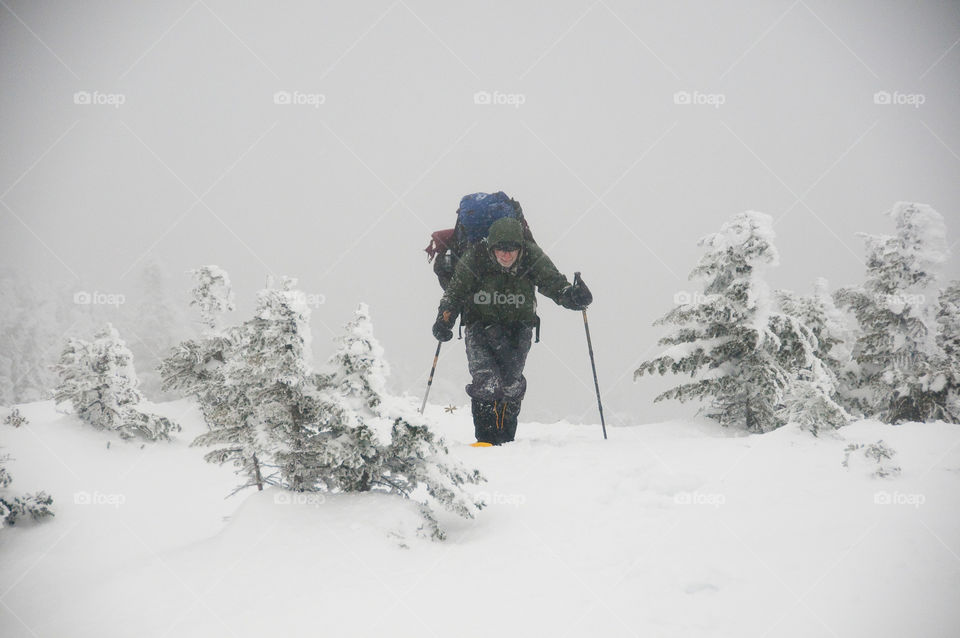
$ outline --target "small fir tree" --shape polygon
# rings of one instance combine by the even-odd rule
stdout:
[[[4,423],[13,427],[18,428],[29,423],[28,419],[22,415],[18,408],[13,408],[5,418]]]
[[[138,382],[133,363],[133,357],[114,327],[108,323],[104,329],[96,334],[92,343],[76,338],[69,338],[56,368],[61,380],[55,391],[55,399],[57,403],[70,405],[81,420],[97,428],[115,431],[123,438],[140,437],[149,440],[168,439],[171,432],[180,431],[180,426],[165,417],[142,412],[138,409],[143,397],[137,389]]]
[[[859,324],[861,333],[855,344],[853,355],[860,367],[859,388],[863,392],[866,411],[889,423],[950,418],[947,408],[947,384],[936,363],[941,356],[936,340],[933,295],[940,267],[946,258],[946,240],[943,220],[939,213],[924,204],[898,202],[890,212],[897,228],[894,236],[863,235],[867,249],[867,275],[863,286],[838,291],[838,301],[853,313]]]
[[[215,332],[221,324],[221,320],[224,314],[235,309],[235,301],[231,283],[227,272],[215,265],[207,265],[190,271],[196,283],[192,293],[192,299],[191,304],[199,308],[203,325],[209,330]]]
[[[234,309],[234,298],[228,274],[217,266],[208,265],[190,271],[197,285],[193,288],[191,305],[199,307],[203,329],[200,338],[186,340],[177,345],[171,354],[162,361],[160,366],[161,386],[164,391],[174,391],[196,399],[207,424],[212,427],[216,424],[224,426],[232,421],[238,402],[243,402],[232,389],[225,387],[222,368],[233,354],[232,350],[238,337],[237,327],[223,327],[223,314]]]
[[[843,369],[842,362],[834,356],[833,351],[840,341],[829,328],[825,290],[821,290],[813,296],[801,296],[789,291],[778,291],[776,295],[780,312],[771,314],[769,325],[780,341],[778,360],[791,377],[780,414],[784,421],[795,423],[817,435],[824,429],[835,429],[847,424],[852,418],[842,405],[839,390],[838,372]]]
[[[381,346],[374,336],[368,307],[362,303],[337,342],[338,348],[330,360],[335,371],[324,379],[327,386],[323,392],[325,400],[335,405],[345,418],[341,423],[345,428],[338,438],[337,455],[327,461],[342,461],[348,472],[337,472],[333,485],[345,491],[385,491],[416,500],[430,535],[439,539],[444,537],[435,517],[434,505],[471,519],[484,504],[472,498],[462,487],[467,483],[476,484],[484,480],[478,470],[467,470],[450,458],[444,439],[436,435],[408,401],[387,394],[386,379],[389,372]]]
[[[13,525],[27,517],[33,520],[38,520],[54,515],[51,506],[54,500],[46,492],[42,491],[30,494],[20,495],[11,494],[8,488],[14,479],[5,465],[12,458],[4,453],[0,457],[0,528]]]
[[[661,339],[659,344],[671,347],[655,359],[642,363],[635,373],[635,378],[652,373],[688,374],[696,380],[675,387],[659,395],[655,400],[675,399],[680,401],[710,399],[707,415],[724,425],[739,424],[751,431],[764,432],[784,424],[779,412],[790,378],[777,357],[781,342],[768,325],[771,309],[770,293],[763,277],[764,268],[778,264],[778,254],[773,243],[772,219],[764,213],[749,211],[737,215],[717,232],[699,241],[708,250],[689,277],[704,282],[703,291],[670,311],[654,325],[677,325],[675,332]]]
[[[937,333],[936,342],[940,349],[941,355],[937,365],[945,385],[946,400],[945,411],[946,420],[960,424],[960,281],[952,281],[940,294],[936,318],[937,324]]]

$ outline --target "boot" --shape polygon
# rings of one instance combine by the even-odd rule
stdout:
[[[521,400],[512,400],[510,401],[502,401],[497,404],[498,409],[499,435],[499,442],[504,443],[514,441],[518,423],[518,417],[520,412],[521,404]]]
[[[476,437],[478,443],[499,444],[499,434],[497,426],[498,419],[495,409],[495,402],[472,399],[471,405]]]

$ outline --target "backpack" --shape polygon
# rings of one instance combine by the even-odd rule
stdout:
[[[433,262],[433,270],[437,276],[442,289],[446,290],[459,260],[470,247],[486,237],[493,222],[504,217],[510,217],[520,220],[523,226],[525,240],[534,241],[520,204],[501,191],[492,194],[482,193],[475,193],[462,197],[457,212],[457,220],[454,228],[437,231],[431,234],[431,241],[425,250],[428,256],[428,263]]]

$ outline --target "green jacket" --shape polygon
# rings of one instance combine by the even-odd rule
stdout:
[[[521,323],[532,325],[536,319],[537,300],[535,294],[537,290],[559,304],[561,295],[569,283],[539,246],[530,241],[524,241],[518,259],[508,270],[497,262],[486,238],[466,251],[458,263],[452,279],[441,300],[439,312],[451,311],[453,319],[462,312],[461,323],[465,326],[477,322],[486,325],[498,323]]]

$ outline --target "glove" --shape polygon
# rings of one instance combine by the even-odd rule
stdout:
[[[439,313],[432,329],[433,335],[438,341],[445,342],[451,340],[453,336],[452,328],[455,322],[456,316],[453,312],[446,310]]]
[[[566,287],[561,294],[560,302],[563,307],[573,310],[585,310],[593,300],[593,295],[579,276],[575,278],[575,283]]]

